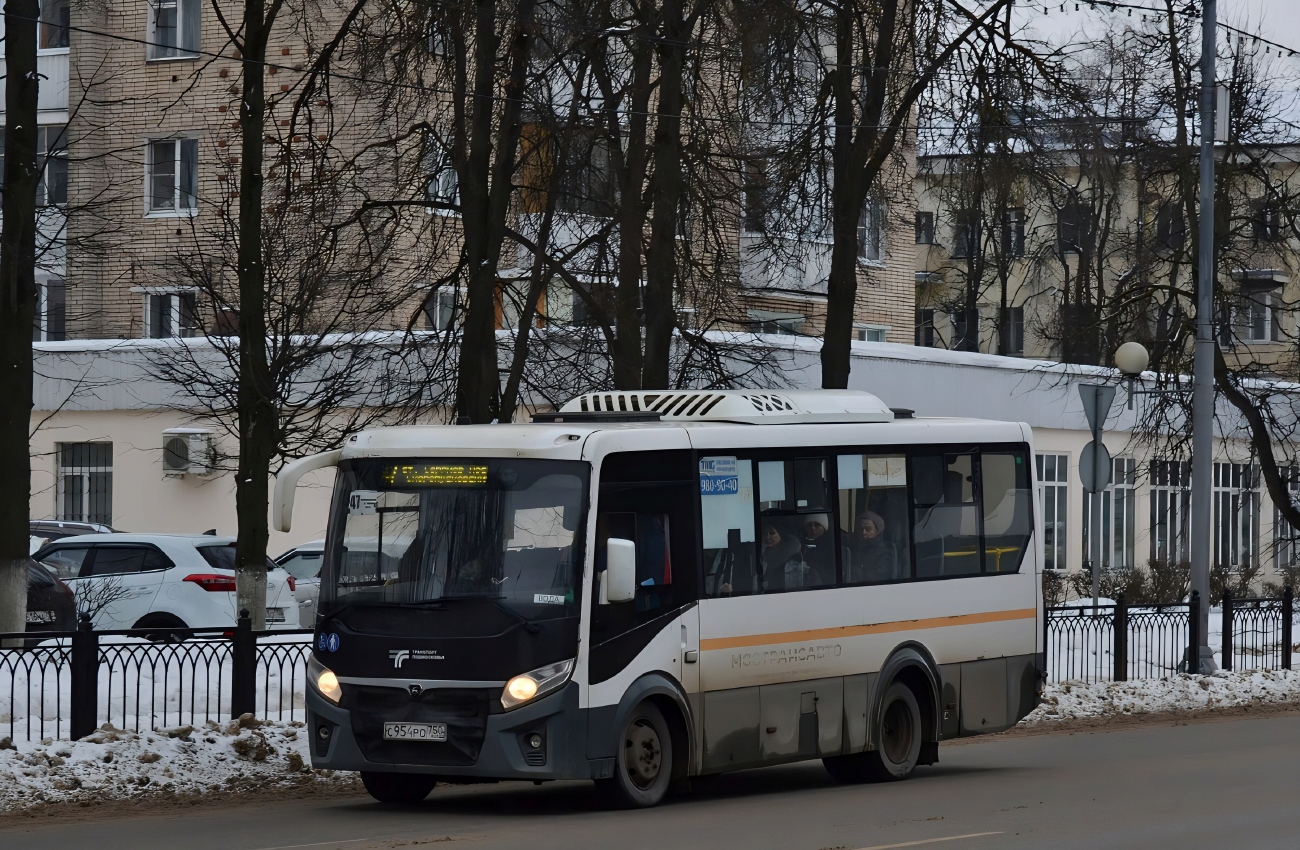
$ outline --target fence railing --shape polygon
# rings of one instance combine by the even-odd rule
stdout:
[[[84,618],[76,632],[0,634],[0,737],[37,740],[52,737],[82,738],[106,722],[119,729],[139,731],[235,718],[250,712],[263,719],[305,720],[304,693],[311,630],[253,631],[248,617],[240,617],[234,629],[186,629],[185,640],[171,640],[157,629],[94,631]],[[29,642],[38,635],[42,642],[33,646]]]
[[[161,639],[157,629],[93,631],[85,619],[76,632],[43,632],[38,645],[30,645],[33,633],[0,634],[0,738],[29,739],[84,737],[106,722],[134,732],[235,718],[250,712],[264,719],[305,720],[306,665],[311,648],[310,630],[254,632],[246,615],[231,629],[188,629],[183,641]],[[1190,648],[1201,644],[1195,631],[1199,601],[1195,593],[1190,602],[1130,608],[1121,596],[1113,605],[1046,608],[1043,628],[1050,681],[1158,678],[1181,670]],[[1220,622],[1220,666],[1230,670],[1291,668],[1296,616],[1293,590],[1288,587],[1280,598],[1224,599]]]
[[[1087,681],[1159,678],[1185,669],[1189,651],[1203,643],[1198,633],[1200,596],[1194,592],[1189,602],[1130,607],[1121,594],[1114,604],[1046,608],[1043,635],[1050,681]],[[1219,626],[1219,665],[1226,670],[1291,669],[1296,615],[1293,590],[1288,586],[1280,597],[1239,599],[1225,593]]]

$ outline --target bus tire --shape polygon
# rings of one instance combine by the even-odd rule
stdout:
[[[402,773],[361,771],[360,776],[366,790],[378,802],[392,804],[412,804],[420,802],[432,791],[436,784],[436,777],[423,774],[406,774]]]
[[[598,787],[610,805],[622,808],[642,808],[655,806],[664,798],[672,781],[674,755],[671,732],[662,712],[648,700],[637,705],[629,714],[619,734],[614,774],[611,778],[597,781]]]
[[[828,757],[822,760],[829,774],[836,780],[843,783],[894,781],[907,779],[919,762],[924,727],[919,704],[915,694],[906,684],[896,681],[890,684],[881,702],[874,737],[877,746],[875,750],[843,756]]]

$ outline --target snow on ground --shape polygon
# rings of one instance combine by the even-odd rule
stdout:
[[[1047,684],[1042,703],[1021,722],[1026,725],[1041,725],[1059,721],[1108,716],[1193,711],[1300,702],[1300,670],[1255,670],[1236,672],[1219,671],[1209,676],[1191,676],[1175,675],[1158,679],[1146,679],[1123,682],[1105,681],[1087,683],[1076,681]]]
[[[18,746],[0,737],[0,813],[25,809],[49,803],[135,799],[255,791],[273,788],[301,787],[305,793],[311,785],[352,782],[355,776],[310,769],[307,732],[299,723],[264,723],[249,716],[222,724],[210,722],[197,728],[188,725],[138,734],[113,728],[109,725],[78,741],[48,739]]]

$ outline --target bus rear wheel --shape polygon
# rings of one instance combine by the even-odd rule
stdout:
[[[919,704],[913,691],[904,683],[894,681],[886,691],[876,723],[874,739],[877,746],[875,750],[843,756],[828,757],[822,760],[828,772],[836,781],[848,783],[888,781],[896,781],[908,778],[918,763],[923,735],[923,724]]]
[[[651,807],[661,802],[669,788],[672,778],[674,757],[671,734],[667,723],[661,712],[653,704],[646,702],[637,706],[629,715],[618,737],[614,777],[598,781],[598,788],[612,805],[627,808]]]
[[[362,771],[360,775],[363,784],[368,793],[378,802],[394,804],[412,804],[420,802],[432,791],[436,784],[436,778],[428,775]]]

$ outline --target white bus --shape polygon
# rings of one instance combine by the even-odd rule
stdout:
[[[654,806],[674,781],[817,757],[838,781],[901,779],[937,759],[939,740],[1007,729],[1036,705],[1043,667],[1038,547],[1033,534],[1032,449],[1027,425],[986,421],[913,418],[864,393],[841,391],[667,391],[602,393],[580,397],[530,424],[379,428],[349,437],[343,450],[297,461],[276,482],[276,526],[288,530],[296,481],[309,469],[337,466],[307,698],[314,767],[359,772],[367,790],[381,802],[419,801],[440,781],[592,779],[622,805]]]

